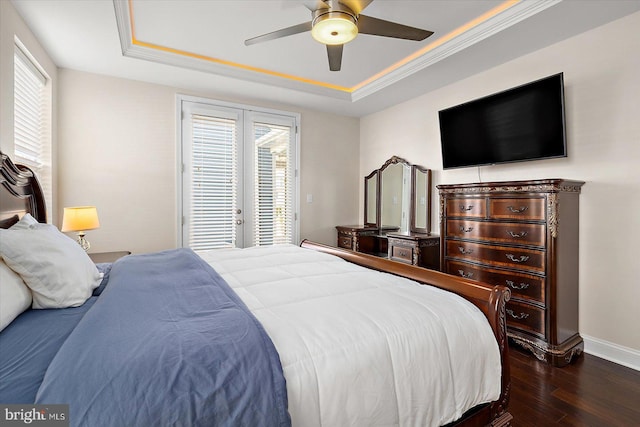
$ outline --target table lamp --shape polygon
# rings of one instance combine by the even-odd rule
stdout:
[[[96,206],[80,206],[78,207],[64,207],[63,221],[61,231],[64,232],[76,231],[78,236],[78,243],[86,252],[90,247],[90,243],[85,238],[85,231],[99,228],[100,226]]]

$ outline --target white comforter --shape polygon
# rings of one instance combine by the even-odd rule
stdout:
[[[363,268],[333,256],[291,245],[201,252],[201,256],[215,268],[238,294],[266,329],[279,353],[287,385],[289,408],[293,426],[437,426],[456,420],[468,409],[478,404],[495,400],[499,397],[501,364],[498,347],[486,318],[475,306],[454,294],[429,286],[423,286],[409,280]]]

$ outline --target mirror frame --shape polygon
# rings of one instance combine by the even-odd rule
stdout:
[[[402,158],[394,155],[383,164],[380,168],[373,171],[364,178],[364,222],[365,226],[370,226],[381,227],[381,197],[382,173],[389,165],[400,163],[410,167],[411,171],[410,186],[410,192],[409,232],[414,233],[431,234],[431,214],[432,192],[431,187],[432,183],[431,170],[418,165],[414,165]],[[426,228],[416,227],[416,193],[415,184],[416,178],[418,171],[427,175],[427,193]],[[371,222],[367,215],[368,198],[367,185],[368,180],[373,178],[374,176],[376,180],[376,214],[375,223]]]
[[[416,233],[431,234],[431,209],[432,197],[431,186],[432,182],[431,177],[431,170],[422,167],[418,165],[412,165],[411,172],[411,186],[410,231]],[[417,177],[418,173],[422,173],[426,175],[426,219],[425,223],[426,227],[422,228],[416,226],[416,222],[417,204],[416,200],[417,196],[416,186]]]
[[[364,226],[373,226],[378,227],[381,220],[379,197],[380,187],[380,175],[379,170],[375,170],[364,178]],[[375,179],[376,188],[374,196],[376,199],[375,207],[376,205],[376,213],[375,218],[371,218],[372,221],[369,220],[368,215],[368,200],[369,194],[367,185],[370,179]]]

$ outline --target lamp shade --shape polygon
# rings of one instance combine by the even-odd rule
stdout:
[[[96,206],[81,206],[79,207],[68,207],[64,208],[63,221],[61,230],[62,232],[75,231],[84,231],[99,228],[100,226]]]

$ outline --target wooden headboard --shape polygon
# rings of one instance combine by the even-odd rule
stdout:
[[[35,174],[26,166],[14,164],[9,157],[0,151],[1,160],[0,173],[0,228],[8,228],[17,222],[25,213],[29,213],[38,221],[42,223],[46,223],[46,209],[44,197],[42,189]]]

